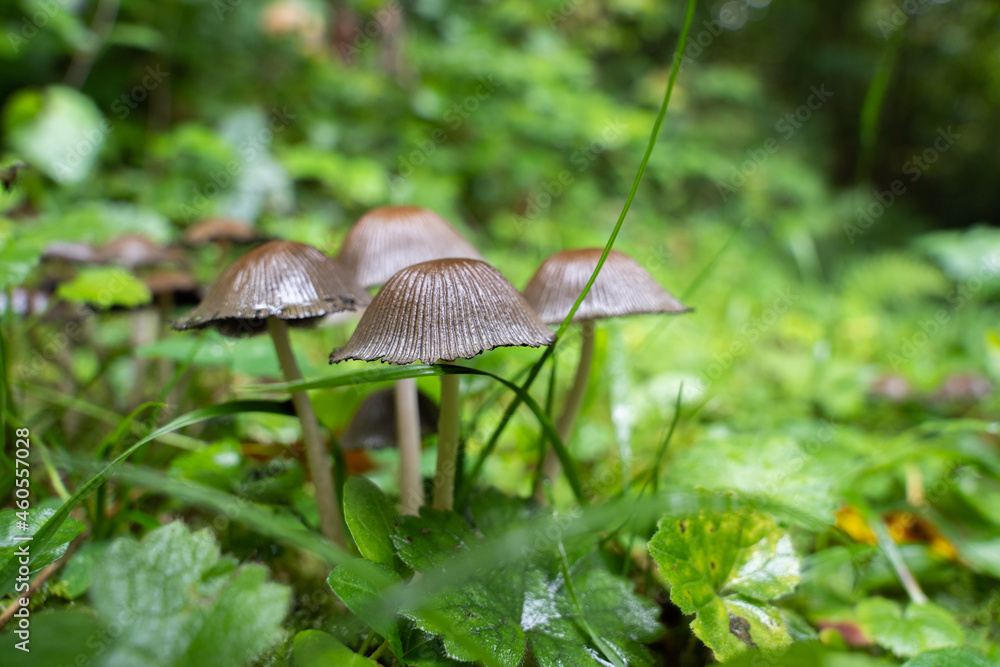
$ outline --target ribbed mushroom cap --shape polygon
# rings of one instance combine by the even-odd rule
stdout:
[[[368,304],[370,297],[334,260],[312,246],[290,241],[278,240],[265,243],[244,254],[222,272],[198,307],[173,325],[178,330],[213,326],[225,335],[232,336],[251,334],[262,330],[264,321],[271,317],[303,323],[330,313],[356,309]]]
[[[578,322],[633,314],[656,313],[682,313],[691,311],[662,288],[640,264],[630,257],[616,250],[612,250],[594,284],[571,321]],[[562,251],[551,256],[540,266],[524,290],[524,295],[543,321],[549,324],[559,324],[567,315],[592,274],[603,251],[602,247]]]
[[[381,285],[403,268],[426,261],[448,258],[465,258],[483,260],[481,254],[442,217],[427,209],[409,206],[385,206],[371,210],[360,218],[349,231],[338,254],[338,260],[354,275],[356,280],[365,287]]]
[[[257,230],[251,225],[237,220],[222,218],[209,218],[194,225],[186,230],[184,234],[184,241],[190,245],[203,245],[212,242],[226,240],[238,243],[251,243],[260,239]]]
[[[350,423],[339,440],[344,450],[365,449],[379,449],[397,446],[397,429],[395,395],[392,388],[371,393],[362,401]],[[417,402],[421,438],[436,432],[439,413],[438,407],[433,400],[421,392],[417,392]]]
[[[137,234],[129,234],[117,238],[102,246],[96,253],[96,261],[103,263],[114,264],[133,269],[143,266],[151,266],[165,262],[177,262],[180,256],[175,249],[162,247],[145,237]]]
[[[406,364],[421,360],[428,363],[474,357],[481,352],[504,346],[536,346],[552,344],[553,337],[521,295],[499,271],[483,261],[468,259],[442,259],[417,264],[403,269],[389,279],[372,301],[347,345],[331,354],[331,364],[350,359]]]

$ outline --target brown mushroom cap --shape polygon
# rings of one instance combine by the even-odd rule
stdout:
[[[594,284],[571,321],[578,322],[633,314],[656,313],[683,313],[691,311],[660,286],[640,264],[630,257],[612,249]],[[540,266],[524,290],[524,295],[543,321],[549,324],[560,324],[583,290],[599,261],[604,248],[592,248],[562,251],[551,256]]]
[[[169,297],[174,304],[182,304],[195,305],[200,301],[201,293],[201,288],[197,280],[187,272],[167,269],[155,271],[142,280],[155,297]]]
[[[52,260],[82,263],[92,263],[96,262],[96,253],[92,246],[86,243],[76,242],[55,242],[46,246],[42,255],[42,260]]]
[[[420,360],[429,363],[473,357],[481,352],[504,346],[538,346],[551,344],[554,338],[521,295],[500,272],[485,262],[471,259],[442,259],[421,263],[405,268],[390,278],[372,301],[347,345],[331,354],[331,364],[349,359],[407,364]]]
[[[190,245],[202,245],[213,242],[226,240],[237,243],[252,243],[260,239],[257,229],[249,224],[237,220],[222,218],[209,218],[190,227],[184,232],[184,242]]]
[[[176,262],[179,258],[179,254],[173,249],[159,246],[144,236],[133,234],[129,234],[117,238],[102,246],[96,253],[96,260],[101,263],[115,264],[132,269],[143,266],[151,266],[165,262]]]
[[[174,324],[174,328],[180,330],[213,326],[225,335],[234,336],[256,333],[267,318],[274,317],[295,322],[307,322],[331,313],[363,307],[370,301],[370,296],[331,258],[312,246],[290,241],[278,240],[265,243],[244,254],[222,272],[198,307]]]
[[[371,210],[360,218],[349,231],[337,257],[362,286],[369,287],[383,284],[393,275],[405,267],[431,260],[449,258],[465,258],[483,260],[482,255],[453,227],[439,215],[427,209],[409,206],[385,206]]]
[[[397,446],[397,429],[395,395],[393,389],[386,389],[371,393],[362,401],[350,423],[339,440],[344,450],[365,449],[379,449]],[[421,392],[417,392],[417,401],[421,438],[437,432],[438,407],[432,399]]]

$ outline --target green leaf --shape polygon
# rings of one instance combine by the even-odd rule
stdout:
[[[966,647],[957,647],[945,649],[939,649],[919,654],[904,663],[902,667],[997,667],[997,663],[988,659],[978,652]]]
[[[292,666],[297,667],[329,667],[335,665],[339,667],[377,667],[378,663],[368,658],[353,652],[330,634],[316,630],[306,630],[296,634],[293,645],[293,657]]]
[[[17,510],[0,510],[0,571],[8,573],[20,575],[19,551],[26,547],[32,559],[28,567],[29,577],[60,558],[64,555],[69,545],[85,528],[83,524],[71,517],[55,532],[50,541],[44,544],[36,543],[34,539],[25,542],[18,538],[34,537],[45,523],[57,512],[48,506],[27,511],[27,530],[18,527],[20,520]],[[0,591],[0,596],[10,592],[10,586]]]
[[[4,124],[9,136],[11,146],[30,163],[59,183],[77,183],[89,174],[95,163],[111,127],[90,98],[71,88],[60,86],[53,86],[42,92],[35,90],[23,90],[13,96],[5,109]]]
[[[15,644],[23,640],[9,631],[0,636],[0,663],[6,667],[31,667],[80,664],[89,665],[97,664],[93,658],[105,651],[109,641],[109,625],[103,623],[93,610],[81,607],[36,613],[30,615],[30,652],[25,652],[16,648]],[[120,632],[122,626],[114,626]]]
[[[855,612],[860,625],[875,642],[901,657],[911,657],[932,649],[960,645],[965,638],[963,629],[950,612],[931,603],[919,604],[911,603],[904,609],[900,604],[884,598],[876,597],[863,601],[856,606]]]
[[[233,441],[214,443],[198,451],[181,455],[171,461],[170,471],[173,475],[225,491],[233,489],[239,476],[243,458],[241,448]]]
[[[856,462],[848,451],[831,443],[807,453],[800,443],[788,436],[774,435],[761,439],[735,436],[707,439],[697,446],[683,449],[671,463],[667,484],[674,488],[689,488],[702,487],[718,491],[734,490],[757,502],[758,509],[773,512],[797,524],[813,530],[822,530],[834,523],[835,512],[840,502],[838,490],[843,481],[850,478],[847,472]]]
[[[555,544],[550,541],[550,547],[528,551],[528,559],[493,565],[439,591],[417,606],[401,611],[423,630],[441,637],[448,655],[459,660],[481,660],[484,652],[500,665],[521,665],[527,647],[541,667],[571,664],[588,664],[607,652],[626,665],[652,665],[649,654],[642,644],[655,638],[660,631],[657,606],[635,594],[630,583],[600,568],[600,559],[584,557],[570,567],[571,589],[555,555]],[[400,558],[419,572],[448,571],[448,559],[471,548],[480,540],[468,524],[457,515],[422,507],[420,517],[403,516],[394,539]],[[512,503],[502,503],[498,508],[487,503],[477,503],[474,512],[484,512],[484,517],[475,517],[486,533],[498,534],[504,516],[515,526],[523,517]]]
[[[57,296],[70,302],[93,305],[105,309],[115,306],[131,308],[150,303],[152,298],[149,288],[131,273],[119,267],[90,267],[82,270],[73,280],[59,285],[56,292]]]
[[[207,530],[192,532],[181,522],[174,522],[151,532],[140,542],[124,537],[111,544],[94,575],[91,596],[95,607],[104,620],[115,620],[128,628],[115,640],[107,655],[105,665],[244,664],[276,643],[281,637],[280,625],[288,610],[291,590],[282,585],[267,582],[267,569],[259,565],[238,565],[234,559],[220,556],[218,544]]]
[[[49,588],[52,593],[69,600],[73,600],[81,596],[89,590],[92,582],[93,572],[103,556],[108,543],[100,542],[86,542],[80,548],[76,550],[66,566],[61,569],[58,578]]]
[[[585,623],[596,632],[606,654],[608,650],[624,665],[651,665],[650,655],[641,644],[653,641],[662,632],[658,620],[659,610],[653,603],[636,595],[630,583],[606,571],[594,569],[573,582],[579,605],[572,603],[561,578],[551,579],[534,570],[527,578],[528,584],[521,623],[526,632],[532,653],[541,667],[555,667],[568,664],[577,665],[592,664],[600,655],[588,645],[589,634],[581,625]]]
[[[525,652],[526,638],[518,623],[523,602],[523,585],[515,571],[507,567],[496,567],[488,575],[478,574],[454,587],[448,587],[419,607],[401,611],[425,631],[441,637],[448,655],[457,660],[472,661],[483,659],[483,655],[492,655],[497,665],[519,665]],[[439,565],[477,539],[468,523],[456,514],[422,507],[419,517],[401,516],[393,541],[402,560],[417,572],[426,572]]]
[[[351,611],[370,625],[376,632],[389,641],[396,655],[402,655],[402,647],[397,622],[394,615],[385,611],[379,605],[381,592],[393,585],[398,584],[402,579],[391,568],[382,564],[363,559],[357,559],[346,562],[333,570],[327,580],[332,589]]]
[[[889,667],[896,664],[883,658],[875,658],[864,654],[850,653],[835,650],[814,641],[797,642],[785,648],[772,651],[753,650],[742,653],[738,656],[723,663],[724,667]]]
[[[33,239],[26,239],[20,234],[9,235],[5,234],[0,240],[0,289],[21,285],[26,281],[32,270],[39,262],[44,248],[43,244]]]
[[[747,514],[702,512],[695,516],[679,519],[671,517],[662,519],[657,532],[649,543],[649,549],[663,577],[669,583],[671,600],[686,614],[698,614],[691,628],[715,653],[718,660],[726,660],[750,648],[776,649],[791,644],[791,639],[778,609],[767,603],[792,592],[800,580],[800,564],[788,536],[782,532],[768,516],[757,513]]]
[[[363,476],[350,476],[344,486],[344,509],[346,522],[362,555],[369,560],[382,564],[391,569],[394,564],[395,553],[393,547],[392,536],[396,514],[393,503],[373,482]]]

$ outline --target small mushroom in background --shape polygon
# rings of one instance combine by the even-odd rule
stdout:
[[[90,244],[74,242],[54,242],[47,245],[44,249],[41,257],[42,263],[42,283],[53,291],[58,284],[72,280],[78,272],[81,265],[90,265],[99,263],[96,256],[96,252]]]
[[[371,287],[383,284],[392,276],[402,269],[415,264],[437,259],[460,258],[483,260],[482,255],[452,226],[442,217],[430,210],[411,206],[382,206],[369,211],[356,222],[345,237],[337,258],[362,286]]]
[[[230,255],[231,248],[235,245],[251,245],[266,240],[253,225],[238,220],[226,218],[208,218],[186,229],[183,238],[184,244],[197,247],[213,244],[217,245],[220,263],[226,261]]]
[[[369,288],[379,286],[400,270],[418,263],[445,258],[463,258],[483,260],[482,256],[457,230],[438,214],[428,209],[411,206],[383,206],[371,210],[360,218],[347,234],[337,257],[363,287]],[[415,379],[409,378],[395,382],[399,434],[401,507],[402,514],[415,514],[424,503],[419,467],[420,447],[417,400],[417,387]]]
[[[50,302],[51,292],[41,289],[33,289],[21,287],[16,287],[7,292],[0,291],[0,314],[6,314],[8,311],[21,318],[36,316],[46,312]]]
[[[200,300],[202,291],[196,279],[187,272],[176,270],[165,269],[155,271],[146,276],[143,281],[163,310],[165,317],[175,305],[196,305]]]
[[[961,411],[970,409],[993,392],[993,384],[989,379],[980,374],[968,372],[958,372],[946,377],[931,398],[932,402],[945,407]]]
[[[94,249],[90,244],[78,242],[54,242],[45,247],[42,254],[42,261],[52,261],[72,263],[95,263],[97,260],[97,254]]]
[[[158,330],[162,331],[170,322],[174,308],[178,305],[196,305],[201,299],[202,291],[200,286],[193,276],[184,271],[168,269],[154,270],[142,280],[153,296],[158,316]],[[157,365],[158,386],[164,387],[169,383],[173,366],[169,359],[161,358]],[[177,399],[186,393],[175,387],[174,395],[168,402],[172,405],[176,405]]]
[[[140,269],[148,269],[165,264],[180,264],[182,256],[178,249],[159,245],[148,238],[138,234],[127,234],[116,238],[95,250],[92,263],[117,265],[127,269],[134,274],[138,274]],[[158,340],[163,311],[145,308],[134,308],[132,314],[132,328],[130,344],[134,350]],[[137,356],[134,361],[135,389],[132,397],[137,401],[143,397],[142,381],[146,374],[145,360]]]
[[[309,324],[329,313],[356,309],[368,304],[370,297],[366,291],[354,282],[338,263],[314,247],[301,243],[280,240],[264,243],[243,255],[226,268],[211,287],[199,306],[173,324],[175,329],[182,330],[212,326],[224,335],[234,337],[259,333],[266,326],[272,338],[285,379],[291,382],[302,378],[290,346],[288,324]],[[329,539],[339,544],[345,543],[332,480],[330,455],[321,438],[317,419],[308,395],[300,390],[292,393],[293,403],[300,420],[309,468],[314,482],[322,532]]]
[[[389,279],[365,312],[347,345],[331,354],[331,364],[351,359],[369,361],[380,360],[391,364],[432,363],[472,357],[497,347],[516,346],[536,347],[551,344],[555,337],[533,311],[524,298],[498,270],[483,261],[468,259],[440,259],[414,265],[403,269]],[[441,375],[441,389],[437,465],[434,488],[433,507],[440,510],[452,510],[454,502],[454,486],[459,440],[460,413],[458,375]]]
[[[867,393],[872,398],[884,400],[893,403],[901,403],[911,398],[913,394],[913,389],[909,382],[904,376],[893,373],[888,373],[880,376],[873,381],[869,387]]]
[[[650,274],[634,259],[616,250],[611,250],[591,289],[574,315],[572,322],[581,324],[581,353],[575,377],[556,425],[556,431],[564,442],[568,441],[583,401],[589,379],[593,357],[595,320],[637,314],[667,313],[675,314],[692,312],[660,286]],[[603,247],[562,251],[551,256],[542,264],[530,280],[524,291],[525,298],[546,324],[555,325],[563,321],[587,284],[603,252]],[[543,465],[543,477],[552,481],[558,473],[561,464],[552,449],[547,452]],[[540,483],[535,490],[536,499],[543,502],[544,494]]]
[[[181,264],[182,256],[178,249],[158,245],[151,240],[141,235],[135,234],[128,234],[117,238],[105,244],[97,250],[94,257],[97,263],[113,264],[125,267],[133,271],[143,267],[150,267],[165,263]]]
[[[362,401],[349,424],[341,436],[340,440],[349,472],[358,473],[370,469],[372,465],[365,451],[398,447],[399,437],[395,391],[391,388],[371,393]],[[417,406],[419,430],[419,442],[429,435],[437,433],[437,424],[439,417],[438,405],[432,399],[422,392],[417,392]]]

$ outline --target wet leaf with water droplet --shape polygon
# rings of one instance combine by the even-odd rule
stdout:
[[[696,516],[683,518],[668,517],[661,520],[658,531],[648,545],[663,577],[670,583],[670,598],[686,614],[697,614],[691,628],[715,653],[718,660],[726,660],[750,648],[773,649],[791,644],[791,638],[778,609],[770,604],[771,600],[791,593],[799,582],[800,566],[789,537],[781,531],[770,517],[757,513],[747,515],[732,513],[718,514],[702,512]]]

